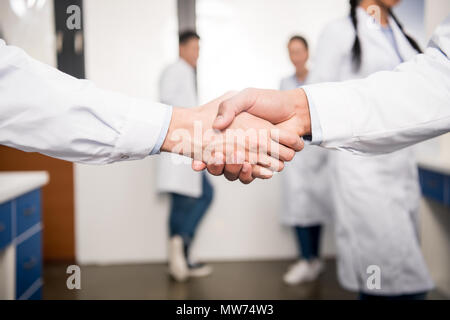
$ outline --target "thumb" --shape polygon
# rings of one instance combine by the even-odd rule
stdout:
[[[247,110],[251,107],[250,98],[250,90],[244,90],[239,93],[231,98],[225,100],[220,103],[217,115],[215,121],[214,119],[213,128],[219,130],[224,130],[232,123],[234,119],[238,114]]]

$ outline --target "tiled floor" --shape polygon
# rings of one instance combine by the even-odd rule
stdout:
[[[280,279],[291,261],[233,262],[213,263],[214,272],[211,276],[204,278],[192,279],[185,283],[176,283],[167,275],[167,268],[165,264],[149,264],[114,266],[87,266],[81,267],[81,290],[68,290],[66,284],[67,276],[66,272],[67,264],[47,264],[44,268],[44,288],[43,295],[44,299],[296,299],[356,299],[356,294],[343,290],[337,282],[334,260],[327,260],[325,271],[318,281],[294,287],[287,287]],[[435,299],[445,298],[437,292],[432,292],[428,298]]]

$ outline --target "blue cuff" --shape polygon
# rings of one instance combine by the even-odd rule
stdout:
[[[312,132],[310,136],[304,136],[304,140],[308,142],[309,142],[310,145],[319,145],[322,143],[323,137],[323,133],[318,113],[314,103],[312,99],[309,95],[306,87],[301,88],[303,89],[307,97],[309,106],[311,125],[311,130]]]
[[[170,107],[168,107],[165,115],[164,122],[161,129],[159,137],[150,154],[151,155],[159,154],[160,152],[161,147],[167,135],[167,134],[170,124],[172,116],[173,108],[171,105]]]

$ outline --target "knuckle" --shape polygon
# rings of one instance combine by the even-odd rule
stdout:
[[[277,167],[277,172],[281,172],[284,168],[285,166],[284,162],[280,162],[278,168]]]
[[[289,135],[287,138],[287,143],[290,145],[288,146],[294,147],[298,145],[299,138],[295,135]]]
[[[295,155],[295,151],[291,149],[290,148],[287,152],[287,153],[286,157],[287,161],[292,161],[294,159]]]

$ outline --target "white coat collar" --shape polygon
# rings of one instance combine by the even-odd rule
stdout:
[[[389,25],[393,31],[394,37],[397,43],[397,46],[400,53],[405,62],[406,61],[410,59],[418,53],[410,44],[396,23],[393,18],[389,17],[388,22],[389,20]]]
[[[357,10],[358,24],[358,29],[364,29],[364,34],[370,34],[372,38],[378,45],[383,47],[391,54],[397,56],[395,49],[383,33],[381,25],[375,22],[373,18],[362,8],[358,6]],[[401,56],[405,62],[418,53],[411,46],[393,19],[389,17],[388,19],[389,27],[392,29],[397,46]]]

